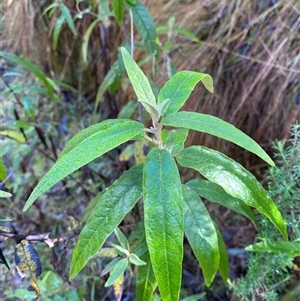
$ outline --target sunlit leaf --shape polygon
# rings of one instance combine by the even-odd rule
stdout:
[[[65,148],[62,152],[58,160],[37,185],[29,197],[25,205],[23,210],[26,211],[38,197],[62,179],[76,170],[112,149],[140,134],[143,132],[143,124],[131,120],[115,119],[110,120],[106,120],[98,124],[90,126],[74,136],[67,144]]]
[[[255,154],[272,166],[275,165],[271,158],[267,155],[265,151],[251,138],[241,131],[229,123],[218,118],[213,116],[199,113],[182,111],[177,113],[171,114],[167,116],[162,119],[161,124],[169,126],[192,129],[198,131],[210,134],[215,136],[229,141]]]
[[[176,157],[178,163],[184,167],[187,167],[195,169],[210,181],[219,185],[230,195],[241,200],[249,206],[254,207],[261,213],[265,215],[273,223],[287,240],[287,232],[283,218],[272,200],[255,177],[238,163],[221,153],[205,147],[197,146],[192,146],[181,151]]]
[[[178,169],[172,156],[165,150],[161,150],[155,147],[150,151],[144,164],[143,176],[144,212],[144,218],[146,238],[154,274],[158,284],[159,290],[163,300],[178,300],[181,285],[183,250],[183,209],[181,188],[181,184]]]
[[[124,217],[133,207],[142,195],[142,172],[143,166],[141,165],[132,168],[126,172],[108,188],[98,202],[90,215],[86,226],[84,227],[79,236],[78,241],[74,249],[70,269],[70,279],[73,279],[81,270],[86,264],[98,251],[103,245],[105,241],[108,237],[120,223]]]
[[[26,141],[24,137],[21,133],[15,131],[9,130],[2,130],[4,131],[0,131],[0,135],[13,139],[20,143],[25,143]]]
[[[183,194],[185,232],[190,245],[202,269],[206,285],[209,286],[212,282],[218,270],[220,257],[219,252],[217,232],[209,214],[206,208],[202,202],[198,194],[187,186],[182,185],[182,192]]]

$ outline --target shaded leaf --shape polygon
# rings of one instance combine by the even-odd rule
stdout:
[[[141,257],[142,260],[146,262],[146,265],[140,266],[137,267],[136,291],[136,300],[139,301],[152,301],[152,297],[155,290],[157,286],[157,284],[152,267],[152,265],[150,259],[149,252],[145,252]]]
[[[183,253],[183,214],[181,184],[178,169],[172,156],[165,150],[161,150],[155,147],[150,151],[144,164],[143,177],[144,211],[144,218],[146,238],[154,274],[158,284],[159,290],[163,300],[178,300],[180,291]]]
[[[114,231],[115,234],[122,247],[127,250],[129,250],[129,246],[128,241],[125,235],[121,232],[119,228],[117,227]]]
[[[80,233],[78,241],[74,249],[70,269],[70,279],[74,278],[86,264],[97,252],[102,246],[107,238],[120,223],[124,217],[133,207],[142,195],[142,170],[143,166],[139,165],[132,168],[125,173],[107,189],[96,205],[88,220],[87,224]]]
[[[215,202],[224,206],[230,209],[247,217],[257,226],[256,220],[254,215],[252,211],[248,205],[247,205],[241,200],[237,198],[233,197],[227,193],[225,191],[222,187],[216,184],[209,181],[198,179],[194,179],[186,183],[187,187],[188,186],[196,192],[201,196],[212,202]]]
[[[93,30],[96,25],[100,20],[99,18],[95,20],[89,25],[89,26],[85,32],[83,36],[82,47],[83,62],[87,62],[88,46],[90,37]]]
[[[121,23],[123,19],[123,15],[125,6],[125,0],[112,0],[112,5],[114,12],[116,20],[119,26],[121,26]]]
[[[137,108],[138,104],[136,101],[129,101],[126,105],[122,107],[118,115],[118,118],[127,118],[127,119],[131,118],[134,112]]]
[[[176,155],[179,152],[184,148],[184,142],[186,141],[188,134],[188,129],[175,129],[173,130],[163,130],[162,133],[162,141],[163,139],[165,149],[171,153],[172,155]]]
[[[62,13],[62,16],[61,14],[57,20],[56,19],[55,25],[53,30],[52,39],[52,46],[54,50],[56,50],[58,43],[59,36],[63,25],[65,20],[65,17]]]
[[[162,119],[161,124],[176,127],[192,129],[198,131],[210,134],[215,136],[229,141],[234,143],[239,146],[255,154],[272,166],[276,166],[272,160],[266,153],[254,140],[238,129],[232,125],[216,117],[209,115],[199,113],[189,112],[182,111],[182,112],[175,113],[167,116]]]
[[[182,185],[182,194],[183,194],[185,233],[191,247],[202,269],[206,285],[209,286],[212,282],[218,270],[220,257],[219,252],[217,232],[209,214],[206,208],[202,202],[198,194],[186,185]]]
[[[105,284],[105,288],[106,287],[113,285],[124,273],[129,263],[127,258],[124,258],[117,262],[117,263],[111,272],[109,277]]]
[[[130,4],[127,0],[127,9],[131,9],[132,13],[133,19],[134,24],[142,38],[143,38],[146,48],[148,52],[153,53],[159,50],[158,39],[155,25],[149,12],[146,6],[140,2],[137,1],[135,5]]]
[[[161,89],[158,96],[158,104],[162,103],[165,99],[170,99],[169,106],[164,108],[161,115],[168,115],[176,112],[182,107],[185,102],[189,97],[194,89],[197,83],[202,82],[208,91],[209,90],[213,94],[213,81],[211,76],[207,74],[191,71],[180,71],[173,75],[165,84]]]
[[[229,279],[229,261],[226,246],[224,241],[222,235],[219,230],[215,226],[218,238],[218,243],[220,258],[219,265],[218,269],[225,284],[226,285]]]
[[[178,163],[184,167],[187,167],[195,169],[210,181],[219,185],[231,196],[241,199],[244,203],[257,209],[261,213],[265,215],[273,223],[287,240],[287,232],[283,218],[272,200],[255,177],[238,163],[219,152],[200,146],[192,146],[181,151],[176,157]]]
[[[61,153],[59,158],[52,168],[45,175],[35,188],[29,197],[25,205],[23,210],[26,211],[38,197],[62,179],[76,170],[112,149],[140,134],[143,132],[143,124],[131,120],[115,119],[110,120],[106,120],[98,124],[90,126],[74,136],[67,144],[65,148]]]
[[[74,35],[77,36],[77,34],[73,19],[69,10],[66,6],[62,4],[60,7],[62,14],[64,17],[68,25],[68,26]]]
[[[106,274],[111,271],[122,258],[120,257],[116,257],[118,258],[115,258],[107,264],[103,270],[102,269],[101,276],[107,275]]]
[[[295,257],[300,255],[300,241],[292,241],[294,242],[288,241],[271,241],[267,239],[264,239],[264,240],[255,244],[247,246],[246,249],[247,251],[258,252],[282,253],[285,253],[291,255]]]

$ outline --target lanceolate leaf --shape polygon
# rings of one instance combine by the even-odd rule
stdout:
[[[121,47],[121,52],[126,70],[134,90],[138,98],[138,100],[142,102],[148,112],[150,112],[150,110],[149,106],[145,105],[143,102],[149,103],[153,108],[156,108],[156,100],[149,82],[147,78],[128,52],[125,47]]]
[[[89,127],[77,134],[68,142],[59,159],[37,185],[31,194],[25,205],[23,210],[26,211],[38,197],[62,179],[76,170],[112,149],[140,134],[143,132],[143,126],[141,123],[131,120],[117,119],[115,120],[107,120],[101,123]]]
[[[152,265],[162,299],[172,301],[178,300],[180,290],[181,282],[183,251],[183,211],[181,185],[178,169],[172,156],[165,150],[160,150],[155,147],[150,151],[144,164],[143,179],[144,209],[144,218],[146,238]]]
[[[89,41],[91,34],[94,28],[100,20],[98,17],[97,19],[92,22],[89,26],[88,28],[85,32],[83,37],[82,48],[83,61],[86,62],[87,62],[88,49]]]
[[[124,217],[133,207],[142,195],[142,170],[143,166],[139,165],[132,168],[126,172],[108,188],[96,205],[89,218],[87,224],[80,233],[78,241],[74,249],[70,269],[70,279],[73,279],[81,270],[86,264],[98,251],[102,246],[107,238],[120,223]]]
[[[188,186],[196,192],[201,196],[212,202],[216,202],[247,217],[256,225],[256,220],[254,215],[250,208],[243,201],[228,194],[225,191],[222,187],[216,184],[209,181],[198,179],[194,179],[186,183],[187,187]]]
[[[72,18],[71,14],[69,10],[66,5],[61,5],[61,9],[62,15],[64,15],[66,21],[70,29],[73,33],[76,37],[77,35],[77,34],[73,19]]]
[[[152,267],[149,254],[150,253],[146,252],[140,258],[147,263],[145,264],[147,265],[139,266],[138,265],[137,270],[136,291],[136,300],[139,301],[151,301],[152,299],[153,294],[157,286],[157,284]]]
[[[138,2],[134,5],[132,5],[127,2],[127,7],[132,10],[133,20],[136,28],[143,39],[146,46],[148,52],[152,52],[153,53],[159,49],[159,47],[157,41],[157,34],[155,25],[152,19],[150,14],[145,5],[139,2]]]
[[[263,149],[251,138],[241,131],[232,125],[216,117],[209,115],[199,113],[182,111],[182,112],[175,113],[167,116],[162,119],[161,124],[176,127],[186,128],[195,130],[210,134],[215,136],[232,142],[255,154],[265,161],[269,164],[273,166],[275,165],[271,158],[267,155]]]
[[[267,239],[247,247],[246,248],[247,251],[262,252],[281,253],[285,253],[290,255],[294,257],[299,256],[300,256],[300,241],[296,241],[292,242],[288,241],[271,241]]]
[[[208,287],[212,282],[218,269],[220,256],[219,254],[218,239],[216,229],[206,208],[202,202],[198,194],[187,186],[182,185],[183,200],[184,206],[184,215],[185,233],[192,249],[202,269],[205,280],[205,283]]]
[[[162,115],[168,115],[177,112],[183,105],[190,95],[194,89],[197,83],[201,81],[208,90],[213,94],[213,81],[210,75],[202,73],[190,71],[180,71],[171,77],[161,89],[158,96],[158,104],[162,103],[165,99],[170,99],[169,106],[162,111]]]
[[[124,258],[119,261],[118,262],[115,266],[111,272],[109,277],[105,284],[105,288],[106,287],[110,286],[115,282],[122,276],[125,271],[127,267],[129,262],[127,258]]]
[[[225,243],[223,239],[222,235],[219,230],[215,227],[217,232],[218,238],[218,242],[220,258],[219,265],[218,269],[223,280],[226,285],[229,278],[229,261]]]
[[[175,129],[173,130],[163,130],[162,133],[162,137],[165,148],[168,151],[173,155],[174,155],[181,151],[184,147],[184,143],[188,135],[188,129]]]
[[[226,192],[232,196],[240,199],[248,205],[256,208],[261,213],[268,217],[272,223],[276,226],[283,236],[287,239],[287,231],[282,217],[272,200],[254,176],[239,164],[223,154],[205,147],[197,146],[192,146],[181,151],[176,157],[179,164],[185,167],[193,168],[199,172],[210,181],[220,185]]]
[[[121,23],[123,18],[123,14],[125,6],[125,0],[113,0],[112,3],[113,8],[115,16],[116,19],[119,26],[121,26]]]
[[[65,17],[62,13],[59,18],[56,20],[55,25],[53,30],[52,41],[52,45],[54,50],[56,50],[60,33],[65,20]]]

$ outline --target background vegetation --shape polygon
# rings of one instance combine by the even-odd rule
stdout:
[[[18,134],[15,139],[1,138],[1,154],[3,165],[1,172],[2,187],[12,192],[13,198],[1,200],[1,213],[14,219],[3,224],[7,227],[14,227],[22,234],[49,233],[51,238],[59,238],[51,249],[42,242],[34,244],[42,260],[44,272],[41,277],[42,295],[50,300],[97,300],[113,300],[111,289],[103,289],[105,279],[99,274],[107,262],[101,256],[87,266],[81,277],[70,284],[67,280],[68,263],[79,230],[76,228],[86,206],[91,198],[110,184],[130,166],[144,156],[145,145],[141,145],[132,158],[125,148],[113,151],[84,167],[74,175],[54,187],[25,214],[21,210],[32,189],[53,163],[66,141],[82,128],[105,119],[133,115],[137,118],[143,117],[131,101],[135,97],[126,79],[122,79],[120,69],[116,70],[115,77],[107,76],[117,59],[117,49],[124,43],[130,43],[130,10],[125,11],[123,22],[118,23],[107,5],[97,6],[95,1],[62,1],[74,22],[68,22],[68,13],[61,8],[44,11],[55,1],[6,1],[2,3],[1,41],[4,50],[19,56],[25,55],[55,82],[52,94],[44,86],[40,78],[9,60],[1,58],[1,130],[11,130]],[[187,69],[208,73],[214,78],[215,93],[210,95],[200,86],[196,88],[185,109],[214,115],[232,123],[253,138],[271,154],[273,141],[288,138],[291,125],[300,120],[299,49],[300,4],[298,0],[274,1],[175,1],[141,1],[146,5],[157,29],[159,44],[152,36],[144,36],[134,19],[136,48],[135,57],[153,83],[153,88],[161,86],[174,71]],[[244,246],[255,241],[257,236],[254,226],[247,220],[217,205],[210,205],[209,211],[221,229],[227,245],[230,262],[232,280],[240,278],[249,270],[247,276],[229,289],[218,278],[211,288],[205,288],[201,273],[190,250],[186,247],[184,264],[182,297],[205,292],[204,300],[228,300],[232,298],[248,300],[274,300],[287,297],[299,279],[296,263],[284,256],[276,257],[260,284],[256,281],[264,254],[249,256],[242,250]],[[266,177],[266,167],[255,157],[231,144],[197,133],[190,135],[187,144],[201,144],[223,152],[241,163],[265,184],[269,183],[269,191],[285,214],[295,239],[299,238],[299,180],[299,129],[295,125],[292,139],[285,147],[279,143],[277,149],[279,168],[269,171],[269,178]],[[1,264],[1,288],[0,297],[4,300],[26,299],[28,292],[16,273],[13,261],[14,240],[7,239],[0,245],[11,268],[10,272]],[[122,231],[134,237],[130,230],[142,217],[138,206],[122,225]],[[123,300],[133,300],[134,274],[134,270],[126,277]],[[266,222],[262,220],[259,238],[270,236]],[[99,90],[106,77],[109,88],[110,92]],[[98,20],[87,42],[87,34],[96,18]],[[193,176],[182,169],[183,176],[188,179]],[[154,49],[157,53],[154,61]]]

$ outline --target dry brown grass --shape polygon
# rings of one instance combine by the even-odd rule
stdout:
[[[294,103],[300,92],[300,3],[296,0],[261,1],[241,0],[215,0],[157,1],[143,0],[150,11],[156,24],[166,24],[170,16],[176,16],[176,26],[194,31],[201,40],[201,44],[183,42],[183,37],[175,37],[174,51],[172,53],[172,63],[180,70],[186,69],[207,72],[214,77],[215,93],[209,96],[199,84],[185,107],[186,110],[199,111],[217,116],[233,124],[251,136],[270,152],[273,140],[286,138],[291,124],[300,117],[300,106]],[[74,38],[69,30],[63,30],[57,52],[51,51],[51,31],[45,31],[45,26],[53,28],[53,21],[39,18],[42,4],[50,1],[40,1],[37,8],[32,0],[16,1],[6,0],[4,5],[6,30],[4,40],[9,49],[28,56],[39,63],[48,72],[75,85],[81,91],[89,87],[91,91],[96,91],[110,65],[115,60],[117,48],[123,38],[123,34],[113,22],[108,29],[109,43],[105,44],[100,27],[95,30],[90,45],[91,61],[88,70],[81,64],[80,47],[82,36],[93,19],[84,18],[75,22],[80,37]],[[202,144],[222,151],[258,172],[261,161],[233,145],[206,135],[195,133],[189,136],[189,143]],[[72,10],[76,1],[65,1],[66,5]],[[160,78],[157,82],[161,84],[168,78]],[[120,99],[116,99],[120,104],[124,98],[123,94]]]

